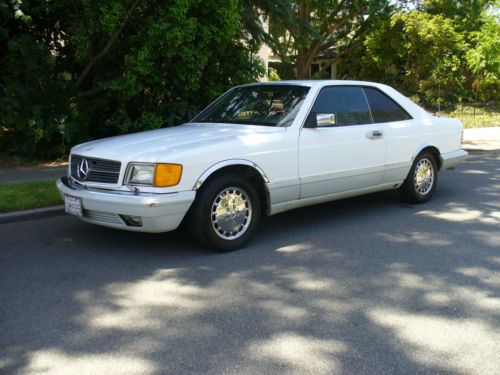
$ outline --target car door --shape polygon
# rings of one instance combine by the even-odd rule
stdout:
[[[384,175],[386,144],[385,139],[381,126],[374,124],[362,86],[328,86],[322,88],[317,97],[305,125],[300,132],[299,141],[299,176],[301,183],[300,198],[306,198],[353,190],[380,184]],[[333,115],[334,123],[326,126],[308,127],[309,120],[315,122],[318,114],[326,114]]]
[[[384,134],[387,149],[385,162],[386,167],[383,179],[383,183],[397,183],[405,179],[411,167],[411,157],[420,144],[424,142],[428,137],[428,132],[425,125],[423,125],[418,121],[413,119],[407,111],[387,94],[380,90],[374,87],[364,87],[364,91],[371,111],[373,122],[379,125]]]

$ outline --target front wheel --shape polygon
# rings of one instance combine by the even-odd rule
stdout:
[[[424,203],[431,199],[437,185],[437,165],[434,156],[428,152],[423,152],[417,156],[406,179],[399,189],[399,191],[405,199],[412,203]]]
[[[219,175],[212,180],[207,181],[207,185],[200,188],[195,201],[188,215],[188,223],[190,231],[194,238],[204,246],[224,252],[236,250],[241,247],[248,241],[255,230],[260,219],[261,209],[258,195],[254,187],[246,180],[237,175]]]

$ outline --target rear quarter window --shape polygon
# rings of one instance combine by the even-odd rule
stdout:
[[[400,121],[408,120],[412,118],[403,108],[392,99],[385,94],[378,90],[373,88],[365,87],[364,90],[367,100],[369,104],[374,124],[375,123],[380,123]]]

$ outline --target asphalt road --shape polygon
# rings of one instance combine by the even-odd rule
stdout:
[[[254,241],[244,250],[227,254],[211,254],[190,243],[184,232],[156,235],[123,232],[89,225],[68,216],[0,225],[0,373],[46,374],[58,373],[129,374],[167,373],[256,374],[263,373],[416,374],[500,374],[500,157],[474,157],[457,170],[442,172],[435,198],[426,205],[403,205],[393,191],[301,209],[266,219]]]

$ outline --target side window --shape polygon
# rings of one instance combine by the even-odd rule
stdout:
[[[376,89],[370,88],[364,88],[364,89],[371,111],[374,123],[381,123],[407,120],[412,118],[401,106],[391,99],[386,95]]]
[[[337,126],[368,124],[372,123],[368,105],[364,95],[362,87],[340,86],[324,87],[320,92],[312,109],[313,113],[335,114]]]

